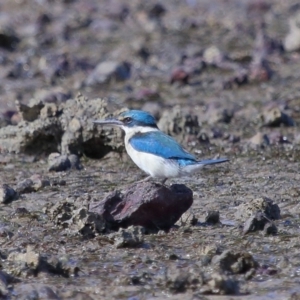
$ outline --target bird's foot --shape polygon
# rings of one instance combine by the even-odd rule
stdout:
[[[148,182],[152,177],[151,176],[147,176],[147,177],[142,179],[142,180],[137,181],[137,183]]]

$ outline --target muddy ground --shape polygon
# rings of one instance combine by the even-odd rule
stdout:
[[[0,4],[0,122],[0,180],[18,192],[7,201],[1,192],[0,217],[0,294],[3,299],[231,299],[300,299],[299,217],[300,97],[300,34],[298,30],[299,6],[296,1],[233,0],[225,1],[146,1],[126,1],[64,0],[18,1],[2,0]],[[89,119],[117,111],[125,107],[149,110],[158,118],[161,129],[172,135],[199,158],[228,157],[231,162],[208,168],[190,178],[170,179],[166,185],[181,183],[192,189],[194,201],[190,214],[199,220],[193,222],[182,220],[169,230],[144,234],[140,228],[137,243],[119,248],[113,231],[102,233],[92,228],[89,235],[81,229],[87,224],[75,218],[73,224],[61,221],[64,217],[60,209],[66,205],[72,214],[82,203],[83,211],[91,201],[101,201],[111,191],[123,189],[145,176],[130,160],[122,148],[121,133],[106,131],[97,136],[101,130],[89,124]],[[47,157],[52,152],[79,155],[82,167],[59,172],[49,171]],[[86,101],[98,108],[105,104],[105,110],[84,110],[86,117],[79,135],[63,136],[64,132],[72,129],[69,124],[74,116],[85,118],[71,107],[81,107],[79,92],[87,97]],[[249,212],[264,211],[262,229],[257,216],[243,214],[244,204],[267,196],[281,211],[275,216],[260,207],[249,208]],[[48,122],[61,127],[58,135],[36,134]],[[219,211],[220,222],[207,222],[206,214],[211,211]],[[34,176],[37,187],[25,189],[23,180]],[[26,115],[26,111],[32,109],[32,103],[39,103],[38,113]],[[257,223],[245,227],[255,216]]]

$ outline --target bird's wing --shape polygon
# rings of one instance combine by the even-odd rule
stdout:
[[[152,154],[165,158],[170,159],[182,159],[196,161],[195,157],[191,154],[184,150],[180,144],[170,136],[167,135],[160,131],[149,131],[151,132],[139,133],[135,134],[134,136],[130,138],[129,142],[135,150]]]

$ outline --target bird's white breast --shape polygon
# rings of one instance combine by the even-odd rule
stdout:
[[[129,143],[130,138],[135,134],[139,132],[143,132],[158,131],[158,129],[152,128],[138,127],[125,130],[125,147],[128,154],[136,165],[141,169],[152,177],[159,178],[168,178],[175,177],[179,176],[180,169],[178,164],[174,161],[168,160],[163,158],[159,156],[148,153],[135,150]]]

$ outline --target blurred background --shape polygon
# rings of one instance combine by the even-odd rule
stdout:
[[[88,98],[104,97],[112,107],[125,107],[147,109],[159,118],[163,109],[179,104],[193,110],[195,106],[220,105],[235,112],[248,103],[263,103],[276,100],[292,101],[299,97],[298,82],[299,77],[300,19],[299,3],[291,0],[282,1],[252,0],[215,0],[157,1],[79,0],[2,0],[0,4],[0,100],[1,126],[18,123],[20,119],[16,109],[16,100],[26,104],[33,98],[48,102],[62,102],[75,97],[79,90]]]

